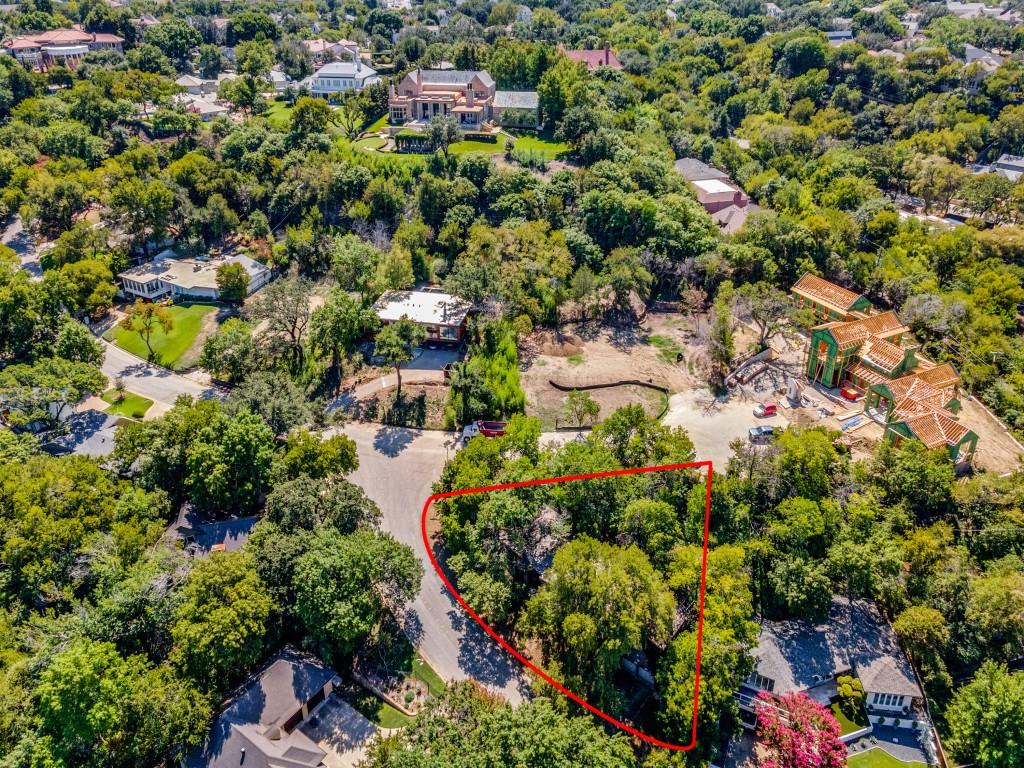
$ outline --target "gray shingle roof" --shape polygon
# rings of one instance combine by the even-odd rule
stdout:
[[[275,660],[245,684],[213,724],[206,744],[202,750],[193,750],[185,760],[187,768],[236,768],[244,762],[245,768],[316,768],[321,765],[326,753],[299,729],[285,731],[283,726],[317,693],[336,677],[336,673],[310,657],[290,648],[284,648]]]
[[[873,603],[861,600],[849,601],[844,597],[834,596],[827,620],[817,624],[796,620],[763,622],[757,648],[753,651],[757,673],[775,681],[774,692],[780,694],[804,690],[825,682],[838,674],[853,670],[861,680],[866,691],[919,697],[923,695],[906,658],[889,623],[882,617]]]
[[[516,109],[537,109],[539,106],[539,98],[536,91],[505,91],[497,90],[493,100],[493,105],[498,108],[503,109],[509,108]]]
[[[675,170],[683,176],[686,180],[691,181],[711,179],[720,179],[724,180],[729,179],[728,174],[694,158],[682,158],[675,161]]]

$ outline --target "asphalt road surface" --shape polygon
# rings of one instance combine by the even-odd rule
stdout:
[[[179,395],[185,394],[197,399],[205,399],[219,395],[217,389],[176,374],[164,368],[150,364],[110,343],[100,339],[106,350],[101,370],[107,376],[111,383],[119,376],[123,379],[127,390],[155,401],[152,415],[158,415],[172,406]]]
[[[519,664],[486,635],[452,598],[430,564],[422,545],[420,518],[423,504],[429,496],[449,453],[455,449],[445,444],[453,438],[450,433],[415,430],[371,424],[352,423],[338,430],[354,440],[358,448],[360,468],[350,476],[382,510],[382,527],[399,541],[412,547],[423,564],[424,576],[420,593],[410,605],[403,622],[406,633],[438,674],[447,681],[473,678],[514,704],[520,703],[528,691],[528,684]]]

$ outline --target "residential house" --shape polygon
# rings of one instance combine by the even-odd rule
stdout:
[[[683,158],[676,161],[675,168],[690,184],[698,201],[711,216],[724,234],[733,234],[741,229],[750,213],[759,210],[759,207],[751,203],[745,192],[724,172],[693,158]]]
[[[992,172],[1001,174],[1011,181],[1016,182],[1024,175],[1024,157],[1004,153],[994,162],[989,166],[981,166],[974,168],[978,172]]]
[[[333,42],[322,39],[302,40],[302,44],[311,55],[313,59],[314,66],[320,66],[332,60],[348,59],[355,62],[361,58],[359,44],[349,40],[342,40]]]
[[[308,80],[310,92],[313,96],[327,99],[331,99],[344,92],[361,90],[371,84],[381,80],[376,71],[358,59],[351,61],[331,61],[320,67]]]
[[[291,83],[291,78],[284,72],[276,68],[272,68],[269,73],[269,77],[276,93],[281,93],[286,90]]]
[[[206,79],[190,75],[182,75],[175,80],[175,84],[184,89],[186,93],[196,96],[200,96],[216,94],[219,82],[215,79]]]
[[[204,557],[217,552],[232,552],[242,549],[260,518],[253,516],[216,520],[205,515],[187,501],[181,508],[177,519],[170,525],[165,534],[167,539],[179,542],[186,553],[192,557]]]
[[[826,321],[838,320],[847,321],[862,317],[871,310],[871,303],[866,297],[830,282],[810,273],[806,273],[790,289],[801,307],[810,308],[819,319]]]
[[[267,266],[245,255],[235,255],[218,259],[202,258],[189,259],[176,257],[173,251],[165,251],[151,261],[118,274],[122,292],[130,298],[140,298],[145,300],[190,298],[215,300],[220,298],[216,280],[218,266],[229,263],[242,264],[249,276],[248,294],[251,294],[269,282],[272,272]]]
[[[854,39],[853,31],[850,29],[833,29],[825,32],[826,38],[831,46],[838,46],[848,42],[852,42]]]
[[[866,414],[885,427],[885,439],[897,444],[908,439],[918,439],[929,449],[946,448],[951,460],[961,467],[969,466],[977,449],[978,435],[955,419],[960,411],[959,388],[960,377],[952,365],[934,363],[919,354],[909,330],[892,311],[876,313],[864,297],[813,276],[805,275],[792,289],[804,306],[811,305],[827,322],[812,328],[805,369],[808,379],[829,388],[840,388],[864,394],[863,405]]]
[[[843,674],[859,678],[866,694],[867,732],[882,721],[930,743],[933,739],[932,728],[924,707],[924,694],[891,626],[872,602],[833,596],[827,619],[817,623],[803,620],[762,621],[757,647],[752,651],[756,666],[737,694],[744,724],[751,729],[756,721],[754,706],[756,696],[763,690],[778,695],[802,693],[828,708],[837,694],[835,679]],[[844,742],[863,736],[863,730],[842,735]]]
[[[514,116],[515,124],[537,118],[538,102],[536,92],[512,92],[498,91],[492,77],[485,71],[418,69],[408,73],[397,86],[392,86],[389,95],[389,120],[394,125],[408,124],[412,127],[421,127],[437,116],[454,116],[463,130],[472,131],[488,130],[486,123]]]
[[[539,97],[537,91],[495,91],[491,113],[494,120],[504,127],[519,128],[540,128]]]
[[[520,4],[516,6],[516,22],[528,24],[532,21],[533,14],[533,10],[528,6]]]
[[[963,19],[972,19],[984,17],[992,18],[1009,25],[1016,25],[1021,22],[1022,16],[1018,11],[1008,8],[1004,2],[994,6],[981,2],[960,2],[956,0],[947,0],[946,5],[948,11],[953,15]]]
[[[116,427],[131,420],[125,417],[113,415],[93,409],[73,413],[62,426],[62,434],[44,439],[40,446],[41,450],[55,456],[71,454],[100,458],[108,456],[114,450]]]
[[[585,64],[589,71],[594,71],[601,67],[605,67],[615,70],[623,70],[623,65],[611,49],[610,42],[606,41],[601,49],[585,50],[570,50],[560,47],[561,52],[573,61]]]
[[[403,319],[407,319],[426,328],[428,339],[452,343],[461,343],[465,331],[467,318],[472,306],[471,302],[443,292],[430,290],[389,291],[378,299],[374,306],[374,310],[384,325]]]
[[[197,115],[202,122],[208,122],[219,116],[229,114],[231,110],[227,104],[215,99],[215,87],[214,92],[207,96],[194,95],[190,93],[178,94],[175,99],[186,111]]]
[[[124,38],[114,34],[86,32],[77,26],[70,29],[58,29],[26,35],[12,37],[3,42],[3,49],[27,67],[45,70],[50,66],[61,65],[74,69],[81,63],[89,52],[109,50],[123,51]]]
[[[771,18],[779,18],[783,15],[783,11],[781,7],[774,3],[768,2],[766,5],[766,15]]]
[[[186,768],[322,768],[327,753],[300,728],[341,682],[336,673],[313,657],[286,646],[262,671],[252,677],[236,691],[229,703],[214,722],[203,746],[190,751],[183,762]]]

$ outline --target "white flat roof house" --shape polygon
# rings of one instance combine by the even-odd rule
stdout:
[[[249,275],[248,293],[251,294],[269,282],[271,271],[267,266],[247,256],[239,255],[215,259],[197,259],[177,258],[172,251],[165,251],[150,262],[119,273],[123,293],[130,297],[153,300],[166,297],[175,298],[188,298],[219,299],[219,292],[216,281],[217,267],[229,263],[240,263]]]
[[[443,292],[426,290],[409,290],[405,291],[393,291],[383,294],[374,305],[374,310],[384,324],[396,322],[404,318],[426,327],[428,338],[441,341],[456,342],[461,341],[468,313],[472,307],[471,302]]]
[[[329,62],[316,71],[309,79],[310,92],[314,97],[329,98],[340,93],[353,90],[361,90],[372,83],[379,82],[380,78],[373,68],[363,64],[358,58],[356,61],[337,61]]]

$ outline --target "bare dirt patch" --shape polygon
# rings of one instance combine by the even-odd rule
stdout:
[[[962,400],[962,407],[958,420],[978,435],[978,448],[974,463],[977,468],[1000,474],[1012,472],[1019,469],[1024,452],[1019,442],[1014,439],[1005,426],[974,398],[965,396]]]

